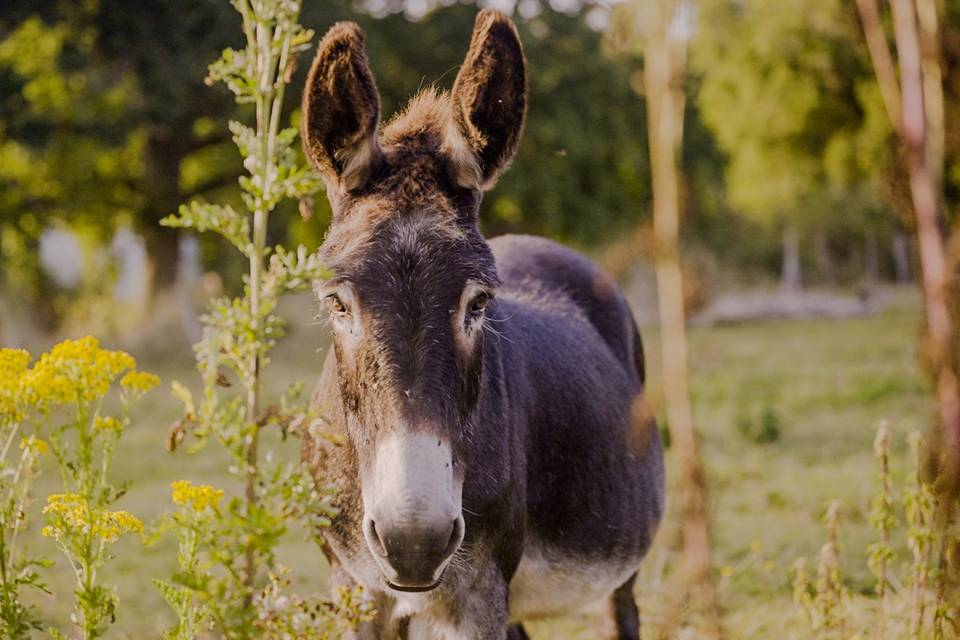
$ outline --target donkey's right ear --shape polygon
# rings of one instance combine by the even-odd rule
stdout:
[[[506,168],[517,149],[524,124],[527,95],[524,55],[515,26],[505,15],[497,11],[484,9],[477,16],[469,50],[452,88],[453,119],[461,137],[448,135],[446,143],[455,168],[458,182],[463,186],[484,189],[492,187],[498,177]],[[464,153],[463,144],[458,144],[462,138],[471,154]]]
[[[327,184],[328,189],[352,191],[364,185],[381,156],[378,140],[380,109],[378,92],[369,68],[364,48],[364,35],[357,24],[350,22],[340,22],[331,27],[320,43],[308,76],[303,98],[302,113],[302,137],[306,154]]]

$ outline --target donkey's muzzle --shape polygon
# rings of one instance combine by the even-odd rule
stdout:
[[[398,591],[428,591],[439,585],[444,570],[450,559],[462,543],[465,530],[463,517],[427,525],[420,523],[412,526],[394,525],[369,519],[363,529],[369,545],[375,554],[388,586]]]

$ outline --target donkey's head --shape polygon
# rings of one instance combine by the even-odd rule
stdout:
[[[303,106],[303,135],[306,152],[325,181],[334,216],[321,252],[336,276],[321,285],[319,294],[329,307],[340,389],[349,436],[359,460],[365,539],[388,585],[402,591],[434,588],[465,534],[461,503],[466,451],[482,388],[484,325],[498,283],[493,257],[476,224],[482,192],[492,186],[516,150],[522,128],[526,102],[524,59],[515,28],[503,14],[484,10],[478,15],[468,54],[449,95],[431,89],[415,97],[401,114],[381,129],[378,93],[365,56],[362,31],[353,23],[336,24],[323,39],[308,77]]]

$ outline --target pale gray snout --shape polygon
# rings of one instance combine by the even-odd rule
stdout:
[[[455,479],[452,468],[452,452],[448,444],[434,436],[411,433],[394,433],[384,437],[377,445],[374,465],[368,474],[363,489],[365,510],[363,526],[363,535],[388,587],[402,591],[428,591],[438,585],[449,562],[464,540],[465,526],[461,506],[462,480]]]
[[[369,519],[365,523],[364,534],[368,544],[376,556],[389,586],[394,589],[404,591],[425,591],[436,587],[449,560],[462,543],[465,531],[463,517],[451,520],[408,526]]]

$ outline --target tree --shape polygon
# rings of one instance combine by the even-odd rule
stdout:
[[[140,137],[121,122],[135,95],[128,75],[114,76],[89,63],[96,56],[90,37],[90,11],[65,3],[60,10],[46,1],[29,5],[17,2],[5,6],[0,22],[0,93],[6,97],[0,104],[0,229],[5,266],[0,289],[37,303],[34,316],[41,326],[50,326],[65,300],[61,292],[39,271],[37,246],[42,229],[56,219],[70,222],[93,245],[112,233],[114,224],[137,208],[138,195],[130,186],[138,178]],[[96,286],[88,279],[82,287]]]
[[[690,596],[706,620],[705,629],[711,637],[721,637],[719,610],[711,573],[711,547],[705,471],[700,455],[689,391],[687,367],[688,353],[682,270],[680,266],[681,178],[678,162],[683,139],[687,42],[691,34],[692,5],[680,0],[658,0],[654,2],[630,4],[618,17],[626,40],[639,44],[643,54],[643,79],[647,110],[647,125],[653,189],[653,229],[662,353],[662,382],[671,444],[680,464],[680,515],[685,559],[683,597]]]
[[[853,35],[855,24],[852,13],[841,0],[787,0],[778,4],[756,0],[704,0],[691,64],[700,77],[700,86],[695,99],[704,120],[730,158],[725,178],[731,205],[755,219],[782,227],[784,238],[783,284],[791,288],[799,283],[799,249],[801,230],[828,227],[834,211],[841,208],[848,218],[855,216],[860,229],[886,224],[889,218],[874,215],[885,207],[876,195],[883,171],[893,162],[889,125],[883,116],[882,103],[866,58]]]
[[[955,229],[945,241],[943,229],[943,171],[945,151],[945,127],[937,3],[933,0],[890,0],[898,67],[894,65],[876,0],[858,0],[857,4],[877,79],[882,88],[885,106],[893,126],[904,146],[919,249],[926,317],[925,356],[931,374],[937,409],[937,453],[933,456],[943,490],[949,498],[943,504],[951,506],[960,490],[960,364],[957,353],[957,331],[960,319],[957,314],[956,273],[960,260],[960,234]]]
[[[120,223],[131,223],[144,235],[154,269],[148,287],[154,291],[171,285],[177,272],[177,235],[160,228],[157,220],[173,211],[181,199],[235,183],[239,162],[217,162],[217,150],[230,140],[225,128],[217,128],[209,116],[224,112],[230,104],[226,92],[206,92],[200,79],[207,60],[231,40],[224,16],[229,16],[229,7],[218,1],[187,2],[127,3],[105,0],[92,3],[16,2],[6,5],[0,23],[0,84],[10,99],[0,104],[0,130],[5,135],[0,151],[6,158],[0,178],[6,189],[0,204],[0,218],[10,249],[4,257],[18,268],[8,274],[7,288],[15,287],[36,304],[60,303],[47,314],[49,329],[77,296],[54,297],[36,262],[38,234],[56,221],[82,231],[92,246],[104,243]],[[203,155],[203,171],[183,171],[192,156]],[[104,286],[103,272],[90,273],[92,288]]]

